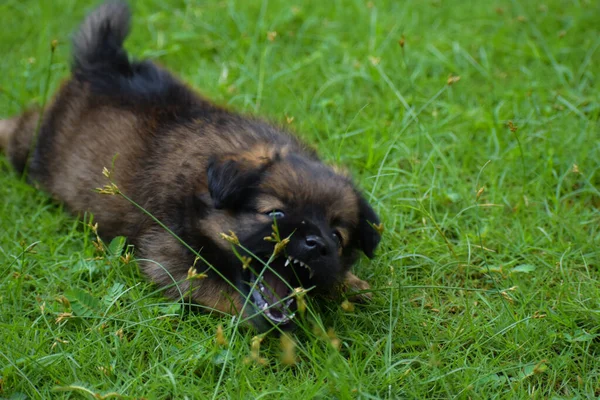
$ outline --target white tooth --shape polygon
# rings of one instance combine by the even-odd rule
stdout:
[[[300,261],[301,262],[299,262],[302,267],[305,267],[305,264],[304,263]]]
[[[309,279],[312,279],[313,275],[314,277],[314,272],[312,269],[310,270]]]
[[[290,263],[290,259],[288,259],[287,261],[286,259],[285,266],[286,268]]]
[[[294,264],[301,262],[299,260],[295,259],[294,258],[294,262],[293,260]]]

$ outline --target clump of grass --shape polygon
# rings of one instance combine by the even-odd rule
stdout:
[[[91,220],[77,221],[10,171],[6,158],[0,160],[0,398],[98,397],[217,398],[227,397],[340,398],[596,397],[600,392],[598,382],[600,274],[598,270],[600,149],[597,138],[600,103],[594,83],[599,78],[598,5],[593,2],[479,2],[466,8],[459,0],[405,3],[389,1],[346,3],[307,1],[293,6],[284,1],[184,3],[149,1],[135,5],[134,33],[128,44],[134,54],[156,58],[213,99],[242,111],[256,112],[297,131],[329,161],[349,167],[383,218],[386,233],[376,260],[359,262],[356,273],[374,286],[373,302],[351,308],[330,300],[313,305],[308,295],[304,324],[287,339],[274,335],[255,338],[251,331],[236,328],[239,319],[187,312],[143,280],[129,250],[117,242],[98,247]],[[69,69],[67,45],[57,47],[49,70],[46,64],[52,39],[64,44],[86,10],[65,0],[55,2],[5,0],[0,6],[1,39],[0,116],[14,115],[30,102],[42,103],[46,93],[53,93]]]

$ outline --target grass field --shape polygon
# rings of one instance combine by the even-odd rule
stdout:
[[[159,60],[215,101],[242,112],[255,113],[290,127],[317,147],[325,160],[348,165],[383,219],[386,231],[376,259],[359,261],[355,272],[374,286],[374,301],[349,310],[330,300],[310,307],[314,315],[292,335],[296,354],[283,359],[279,335],[264,336],[257,359],[255,333],[229,319],[187,313],[144,282],[135,263],[120,258],[118,245],[99,253],[89,228],[21,180],[0,156],[0,398],[27,398],[274,398],[297,399],[322,398],[593,398],[600,394],[600,3],[594,0],[502,1],[284,1],[147,1],[136,1],[133,33],[126,46],[136,56]],[[92,5],[86,1],[3,0],[0,4],[0,118],[15,114],[32,102],[43,103],[69,73],[69,36]],[[222,323],[227,347],[215,341],[217,325]],[[59,44],[51,61],[50,42],[56,38]]]

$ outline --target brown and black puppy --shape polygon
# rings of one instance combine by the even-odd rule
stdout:
[[[76,213],[88,211],[93,213],[102,237],[126,236],[137,249],[143,271],[150,279],[166,289],[166,294],[176,299],[187,293],[195,302],[212,309],[247,316],[260,330],[275,325],[291,325],[295,307],[291,289],[297,287],[314,288],[315,292],[329,292],[343,283],[353,289],[365,289],[369,286],[348,271],[361,251],[371,258],[381,238],[373,225],[379,223],[378,217],[348,177],[323,164],[314,152],[292,135],[262,121],[233,113],[210,103],[160,67],[148,61],[131,61],[122,46],[129,30],[130,12],[125,2],[111,2],[101,6],[87,17],[74,39],[72,77],[66,81],[42,117],[35,110],[9,120],[0,121],[0,146],[4,147],[13,166],[21,172],[28,168],[28,177]],[[119,190],[148,211],[203,257],[199,262],[187,247],[123,197],[98,194],[95,189],[107,184],[101,170],[110,167],[115,159],[111,178]],[[281,238],[291,240],[266,269],[265,263],[274,252],[274,242],[263,239],[271,234],[275,220]],[[239,254],[253,253],[255,259],[244,269],[230,242],[220,236],[233,231],[240,241]],[[188,279],[188,272],[194,262],[198,273],[207,273],[204,279]],[[42,125],[36,134],[39,117]]]

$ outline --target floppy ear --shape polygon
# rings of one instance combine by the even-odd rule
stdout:
[[[274,159],[272,156],[259,152],[254,152],[242,155],[230,154],[219,157],[213,157],[209,162],[207,169],[209,192],[214,204],[214,207],[218,209],[233,209],[240,205],[248,193],[258,185],[265,170],[273,163]]]
[[[361,194],[357,192],[359,199],[359,209],[360,217],[358,229],[358,239],[361,250],[370,258],[374,258],[374,252],[380,242],[381,236],[377,230],[373,228],[373,225],[379,225],[380,221],[378,216],[369,204]]]

